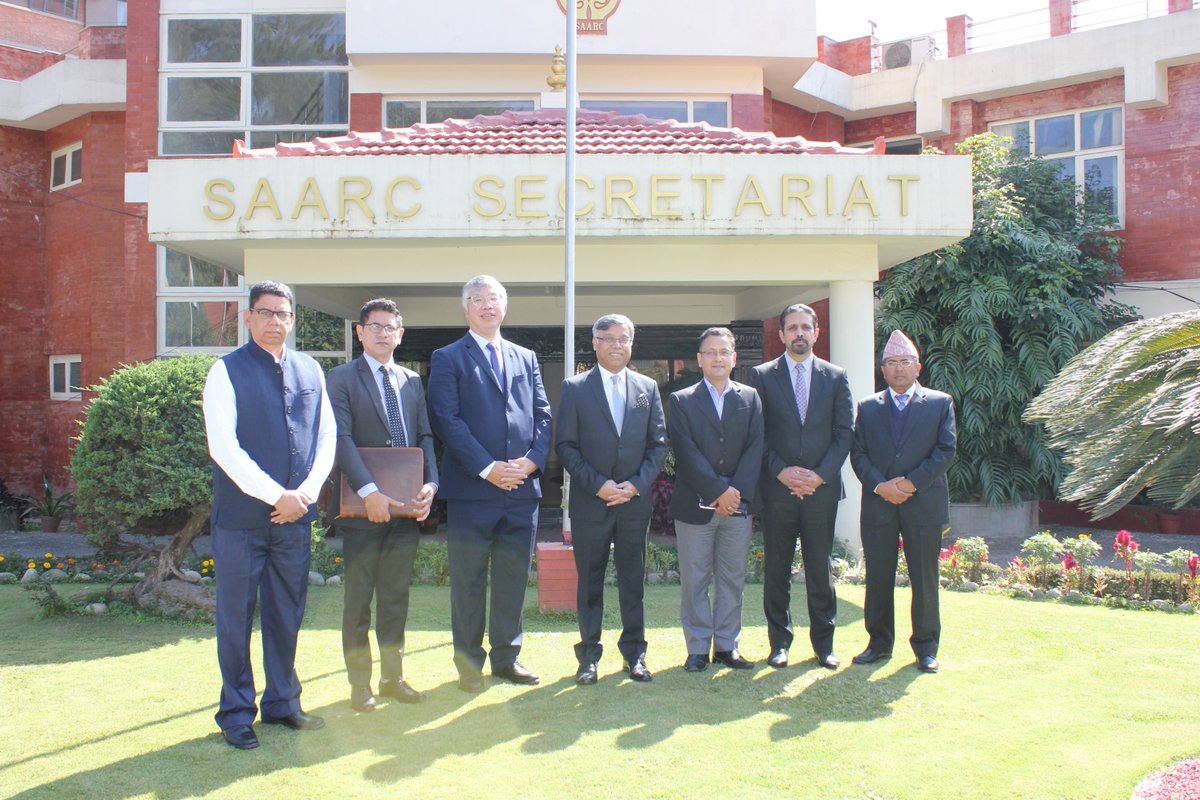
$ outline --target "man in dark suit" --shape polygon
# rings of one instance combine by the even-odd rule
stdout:
[[[369,639],[372,596],[376,599],[376,637],[380,652],[381,671],[379,694],[408,704],[422,701],[424,696],[406,682],[403,670],[404,639],[413,566],[419,541],[418,521],[426,519],[437,487],[438,475],[422,383],[418,374],[394,363],[393,352],[402,340],[404,324],[394,301],[377,298],[362,306],[356,332],[365,352],[360,358],[331,370],[328,379],[330,398],[337,424],[337,465],[349,486],[364,498],[367,518],[340,518],[334,523],[343,541],[345,580],[342,632],[343,652],[351,687],[350,704],[356,711],[372,711],[377,703],[371,688],[372,657]],[[424,484],[417,497],[392,498],[381,491],[359,453],[358,447],[420,447],[424,452]],[[409,511],[416,517],[392,517],[392,509]]]
[[[669,511],[675,519],[682,589],[681,618],[688,653],[684,666],[689,673],[706,670],[711,649],[713,661],[735,669],[751,669],[754,665],[739,653],[746,558],[752,532],[749,511],[755,499],[764,453],[764,425],[762,404],[756,390],[730,379],[737,357],[733,333],[727,328],[716,327],[705,330],[699,341],[697,360],[704,377],[701,382],[670,395],[670,437],[676,457],[676,478]],[[710,604],[709,585],[714,587]]]
[[[517,684],[537,685],[539,678],[517,661],[522,641],[523,608],[541,495],[539,477],[548,457],[551,435],[551,414],[535,353],[502,339],[499,331],[507,310],[507,293],[497,279],[483,274],[466,282],[461,297],[469,331],[462,339],[432,353],[429,398],[432,427],[444,444],[440,494],[447,500],[452,633],[460,688],[471,693],[484,690],[482,669],[488,654],[483,648],[489,561],[491,566],[490,659],[492,675]]]
[[[557,455],[570,476],[569,502],[575,562],[578,578],[577,602],[581,641],[574,647],[578,665],[575,681],[580,685],[594,685],[603,648],[601,641],[605,573],[611,546],[618,578],[619,600],[623,629],[617,645],[624,659],[623,668],[635,682],[649,682],[653,677],[645,662],[646,646],[643,598],[645,561],[649,521],[652,511],[650,488],[666,457],[665,426],[657,383],[628,369],[634,335],[634,323],[621,314],[609,314],[598,319],[593,326],[593,345],[598,363],[593,369],[564,380],[558,412]]]
[[[867,648],[853,659],[854,663],[869,664],[891,657],[895,635],[893,598],[899,539],[901,535],[912,588],[910,643],[922,672],[937,672],[940,632],[938,559],[942,537],[948,525],[949,501],[946,474],[957,450],[954,405],[950,395],[924,388],[916,381],[921,369],[917,348],[900,330],[893,332],[884,350],[881,369],[889,388],[859,401],[851,457],[852,467],[862,483],[861,534],[867,575],[864,620],[869,637]]]
[[[791,569],[798,537],[803,559],[811,642],[819,664],[833,670],[840,664],[832,650],[836,615],[836,600],[830,563],[838,503],[843,495],[840,472],[851,448],[853,407],[845,370],[814,356],[811,349],[820,335],[816,311],[805,305],[793,304],[781,312],[779,334],[786,350],[779,358],[755,367],[750,378],[764,405],[766,446],[761,488],[764,538],[764,604],[770,645],[769,664],[777,668],[786,667],[793,634],[790,606]]]

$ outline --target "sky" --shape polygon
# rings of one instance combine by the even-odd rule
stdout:
[[[875,34],[882,43],[936,31],[944,31],[946,18],[966,13],[975,22],[988,21],[1036,9],[1047,9],[1048,0],[1008,0],[1001,2],[994,0],[918,0],[907,2],[896,0],[816,0],[816,32],[839,42],[871,34],[869,19],[877,24]]]

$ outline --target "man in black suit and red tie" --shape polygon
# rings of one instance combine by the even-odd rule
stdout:
[[[895,330],[884,349],[881,370],[889,388],[859,401],[851,457],[852,467],[862,483],[861,532],[866,569],[865,625],[870,639],[865,650],[852,660],[857,664],[871,664],[891,657],[895,635],[893,599],[899,540],[902,536],[912,589],[910,643],[921,671],[937,672],[940,631],[938,562],[942,537],[948,526],[949,499],[946,474],[957,450],[954,406],[950,395],[925,388],[916,381],[921,369],[917,348],[901,330]]]
[[[758,391],[764,407],[766,450],[760,488],[764,537],[764,604],[770,645],[769,664],[779,669],[787,666],[793,631],[790,609],[791,569],[798,538],[803,558],[811,641],[818,663],[827,669],[837,669],[839,661],[832,651],[836,617],[836,600],[830,563],[838,503],[843,496],[840,471],[848,455],[852,436],[853,407],[845,370],[813,355],[812,348],[819,336],[818,316],[810,306],[794,303],[781,312],[779,334],[786,351],[778,358],[754,368],[750,384]]]
[[[569,501],[578,584],[577,603],[581,641],[574,647],[578,663],[575,680],[578,685],[594,685],[598,680],[597,664],[603,652],[601,641],[605,573],[611,547],[616,567],[622,626],[618,647],[624,659],[623,669],[636,682],[651,682],[652,675],[645,662],[646,646],[643,595],[648,528],[652,510],[650,487],[667,455],[663,409],[656,382],[629,369],[635,330],[633,322],[623,315],[609,313],[593,324],[593,344],[598,364],[591,370],[564,380],[559,407],[556,452],[570,478]]]
[[[418,374],[394,363],[393,352],[403,337],[403,322],[395,302],[383,298],[369,301],[362,307],[356,331],[364,350],[362,357],[333,369],[328,376],[329,393],[338,428],[337,465],[346,481],[364,500],[367,518],[338,518],[334,524],[344,543],[345,591],[342,630],[343,652],[351,687],[350,704],[357,712],[373,711],[377,702],[371,688],[372,657],[369,639],[372,597],[376,603],[376,637],[380,652],[379,695],[405,703],[417,703],[425,698],[404,679],[403,662],[405,631],[413,566],[419,541],[418,521],[426,519],[437,488],[438,474],[422,382]],[[424,455],[424,485],[416,498],[393,498],[381,492],[359,453],[358,447],[420,447]],[[405,509],[416,516],[391,518],[392,509]]]

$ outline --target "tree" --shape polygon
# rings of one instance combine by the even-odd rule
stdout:
[[[157,553],[157,564],[129,594],[133,602],[172,575],[180,577],[179,566],[193,538],[205,529],[211,505],[211,462],[208,455],[202,412],[202,391],[213,358],[205,355],[192,355],[124,367],[92,389],[97,395],[88,406],[70,468],[77,485],[78,515],[86,525],[88,538],[100,549],[114,548],[122,531],[147,535],[172,534],[172,540]]]
[[[1131,318],[1131,309],[1104,299],[1120,271],[1117,259],[1121,240],[1111,231],[1113,220],[1080,200],[1071,181],[1060,179],[1056,165],[1009,148],[1012,140],[985,134],[969,138],[956,147],[959,153],[972,156],[974,222],[969,238],[890,269],[876,287],[880,303],[876,326],[881,345],[891,331],[901,327],[919,346],[924,367],[922,381],[954,396],[958,420],[958,452],[948,476],[952,500],[1004,504],[1037,499],[1056,484],[1062,467],[1047,445],[1041,426],[1022,423],[1021,414],[1029,402],[1085,344],[1104,334],[1114,321]]]
[[[1079,503],[1097,519],[1110,515],[1145,490],[1151,501],[1180,508],[1200,493],[1200,311],[1188,311],[1132,323],[1114,331],[1073,358],[1033,402],[1024,418],[1045,425],[1051,446],[1062,451],[1070,471],[1059,488],[1059,496]]]

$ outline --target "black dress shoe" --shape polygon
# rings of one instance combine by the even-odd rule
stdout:
[[[754,668],[754,663],[742,657],[739,651],[735,649],[730,651],[714,651],[713,656],[713,661],[721,663],[730,668],[744,670]]]
[[[870,664],[889,659],[893,656],[890,651],[881,651],[868,647],[863,651],[852,658],[852,663],[863,665]]]
[[[689,654],[684,663],[684,669],[688,672],[698,673],[706,670],[709,662],[709,658],[707,654]]]
[[[262,721],[267,724],[279,724],[294,730],[317,730],[324,727],[326,722],[321,718],[299,710],[281,717],[263,717]]]
[[[631,680],[638,682],[648,682],[652,681],[652,674],[645,664],[643,657],[639,656],[631,662],[625,662],[623,666],[624,671],[628,673]]]
[[[376,709],[376,700],[369,686],[352,686],[350,696],[350,704],[353,710],[360,712],[370,712]]]
[[[917,666],[921,671],[929,673],[936,673],[939,668],[939,663],[936,657],[930,655],[918,656]]]
[[[773,668],[786,668],[788,665],[788,650],[785,648],[777,648],[772,650],[766,662]]]
[[[424,693],[417,691],[408,684],[403,677],[392,680],[380,680],[378,695],[385,696],[403,703],[414,704],[423,702],[425,698]]]
[[[514,661],[511,665],[497,669],[493,669],[492,674],[494,676],[518,685],[538,685],[541,679],[535,674],[529,671],[518,662]]]
[[[834,670],[840,666],[840,662],[838,658],[831,653],[819,654],[816,654],[816,659],[819,665],[827,669]]]
[[[595,663],[587,663],[579,665],[575,675],[575,683],[582,686],[597,684],[598,678],[597,667]]]
[[[482,674],[477,673],[468,675],[460,675],[458,682],[458,688],[463,691],[474,694],[482,693],[485,689],[484,680]]]
[[[222,734],[226,742],[234,748],[245,750],[254,749],[259,747],[259,740],[250,725],[241,725],[222,730]]]

